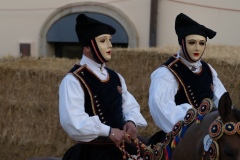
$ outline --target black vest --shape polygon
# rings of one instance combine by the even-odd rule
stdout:
[[[89,114],[89,116],[91,116],[98,115],[101,121],[101,122],[114,128],[117,128],[122,129],[124,124],[124,121],[122,107],[122,102],[121,83],[119,77],[116,72],[108,68],[106,68],[107,71],[109,75],[109,77],[106,81],[102,81],[90,70],[84,64],[83,66],[75,65],[69,72],[73,74],[80,82],[85,94],[84,96],[85,98],[85,102],[84,106],[85,108],[85,112]]]
[[[196,74],[191,71],[179,58],[174,57],[170,57],[163,65],[165,66],[174,74],[178,81],[180,86],[178,91],[176,95],[175,96],[175,102],[177,105],[185,103],[190,103],[193,107],[198,108],[204,98],[208,98],[212,99],[213,97],[213,81],[211,69],[209,68],[208,64],[202,61],[201,60],[202,66],[202,70],[201,72]]]

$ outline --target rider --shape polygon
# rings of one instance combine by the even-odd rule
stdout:
[[[150,111],[155,123],[162,131],[158,132],[159,137],[158,141],[163,141],[165,134],[171,131],[173,127],[178,121],[183,120],[186,113],[191,107],[197,108],[204,98],[211,98],[217,107],[220,98],[226,91],[222,83],[219,79],[216,72],[211,65],[201,60],[206,47],[207,38],[212,39],[216,34],[216,32],[196,22],[181,12],[176,18],[175,25],[175,30],[178,37],[178,42],[180,46],[180,50],[176,54],[171,57],[151,74],[151,81],[149,93],[149,105]]]
[[[147,123],[140,112],[140,106],[132,95],[128,92],[126,84],[123,77],[118,73],[106,67],[106,62],[111,61],[112,49],[112,45],[111,40],[112,36],[116,31],[114,27],[96,20],[89,17],[84,14],[79,14],[76,20],[76,32],[80,43],[83,47],[83,55],[80,63],[75,65],[64,78],[60,84],[59,93],[59,102],[60,122],[63,128],[71,138],[77,141],[77,144],[70,148],[65,154],[62,160],[122,160],[123,156],[120,150],[116,146],[124,141],[122,140],[129,141],[127,134],[132,138],[137,138],[137,126],[146,126]],[[131,148],[129,144],[125,144],[126,149]],[[138,151],[134,149],[135,153]]]

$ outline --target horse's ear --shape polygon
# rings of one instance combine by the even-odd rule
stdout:
[[[227,121],[227,117],[231,116],[232,112],[231,110],[232,108],[232,101],[228,92],[225,92],[221,97],[219,101],[218,109],[219,113],[219,114],[221,117],[223,121]]]

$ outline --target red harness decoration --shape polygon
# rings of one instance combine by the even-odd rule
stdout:
[[[143,150],[144,150],[148,147],[142,143],[142,142],[137,139],[138,138],[133,139],[129,136],[131,135],[127,135],[129,139],[132,139],[135,145],[136,145],[137,151],[137,158],[136,158],[132,155],[129,154],[125,149],[125,142],[123,141],[124,142],[119,145],[116,146],[120,149],[121,152],[122,150],[123,156],[123,160],[127,160],[125,159],[130,158],[133,160],[140,160],[141,158],[140,154],[142,149]]]

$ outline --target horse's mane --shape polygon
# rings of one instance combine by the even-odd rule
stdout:
[[[232,111],[234,116],[239,123],[240,120],[240,110],[236,108],[233,108]]]
[[[234,107],[233,106],[232,111],[233,115],[239,123],[240,120],[240,110]],[[218,109],[214,107],[211,112],[218,111]]]

